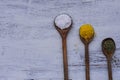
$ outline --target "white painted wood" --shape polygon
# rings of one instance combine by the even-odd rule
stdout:
[[[95,29],[96,35],[94,39],[90,45],[90,58],[91,80],[108,80],[107,71],[106,59],[104,55],[102,54],[101,49],[101,42],[104,38],[108,37],[112,37],[115,40],[117,49],[113,58],[113,64],[112,62],[113,70],[113,76],[114,80],[120,80],[120,39],[120,4],[119,6],[120,0],[0,0],[0,80],[63,80],[63,72],[62,55],[61,40],[60,36],[56,30],[55,29],[53,23],[54,17],[61,13],[68,13],[73,19],[73,23],[74,21],[73,27],[70,32],[67,39],[69,67],[69,78],[73,80],[85,80],[85,76],[84,55],[84,46],[80,40],[78,35],[78,31],[80,26],[85,23],[89,23],[93,25]]]

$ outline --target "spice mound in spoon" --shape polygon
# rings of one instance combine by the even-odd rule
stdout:
[[[55,22],[56,26],[60,28],[60,29],[64,29],[69,27],[72,23],[72,20],[70,16],[66,14],[62,14],[58,15],[55,19]]]
[[[94,29],[91,24],[85,24],[81,26],[79,30],[80,37],[84,39],[84,40],[88,42],[93,38],[95,33],[94,30]]]
[[[110,56],[111,52],[113,53],[115,49],[115,43],[112,38],[108,38],[104,40],[103,43],[103,51],[104,49],[106,54],[107,52]]]

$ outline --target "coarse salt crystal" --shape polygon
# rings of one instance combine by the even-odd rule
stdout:
[[[72,25],[72,20],[70,16],[66,14],[60,14],[62,15],[58,15],[55,19],[55,25],[60,28],[63,29],[70,27],[71,23]]]

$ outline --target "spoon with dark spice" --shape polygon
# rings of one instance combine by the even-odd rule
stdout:
[[[67,14],[61,14],[59,15],[55,18],[54,23],[56,29],[59,33],[61,35],[62,41],[63,55],[63,60],[64,74],[64,80],[69,80],[68,77],[69,79],[68,74],[68,66],[67,53],[67,41],[66,41],[68,33],[70,30],[72,26],[72,18]]]
[[[115,51],[116,47],[114,40],[111,38],[107,38],[103,40],[102,43],[102,50],[107,59],[108,70],[108,74],[109,80],[113,80],[112,75],[112,68],[111,63],[112,57]]]

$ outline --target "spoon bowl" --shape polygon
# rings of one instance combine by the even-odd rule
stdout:
[[[91,24],[85,24],[83,25],[82,25],[79,31],[80,35],[80,37],[81,41],[85,44],[88,44],[93,40],[94,36],[95,33],[93,28]]]
[[[54,22],[55,27],[56,29],[60,34],[62,38],[67,36],[68,33],[72,27],[72,23],[73,23],[71,16],[67,15],[69,14],[64,13],[62,14],[61,14],[55,17]],[[65,18],[66,16],[66,20]]]
[[[114,40],[111,38],[107,38],[103,40],[102,43],[102,50],[105,56],[108,57],[112,58],[112,57],[114,53],[116,48]]]

